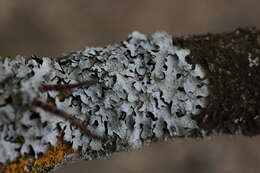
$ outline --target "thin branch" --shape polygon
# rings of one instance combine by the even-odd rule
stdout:
[[[64,85],[60,84],[52,85],[48,84],[47,86],[47,84],[43,84],[40,88],[40,90],[44,92],[47,91],[53,91],[66,90],[70,90],[81,87],[88,87],[97,83],[97,81],[93,80],[89,80],[91,81],[87,81],[75,84],[70,84]]]
[[[35,105],[38,107],[42,108],[44,110],[54,114],[55,115],[59,116],[65,119],[70,121],[70,123],[79,128],[80,128],[81,132],[85,134],[87,136],[95,139],[99,139],[101,138],[92,133],[91,132],[84,123],[84,122],[77,118],[67,113],[66,112],[56,108],[56,107],[50,104],[45,103],[40,100],[36,99],[35,99],[33,103]]]
[[[19,56],[15,58],[0,58],[0,135],[0,170],[5,173],[18,172],[47,172],[73,160],[91,160],[107,156],[115,152],[129,150],[140,147],[145,144],[177,137],[189,137],[202,138],[214,135],[245,135],[254,136],[260,133],[260,64],[260,31],[255,29],[239,29],[231,33],[215,34],[174,38],[163,32],[158,32],[148,37],[138,32],[134,32],[123,42],[101,48],[87,48],[83,51],[73,52],[58,59],[42,58],[33,57],[28,59]],[[71,91],[64,98],[60,99],[59,91],[67,91]],[[70,81],[76,84],[60,85],[60,81],[65,82]],[[34,111],[28,110],[30,106],[35,107]],[[96,140],[100,135],[103,140]],[[92,79],[97,78],[98,83]]]

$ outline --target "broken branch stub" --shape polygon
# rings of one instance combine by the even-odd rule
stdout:
[[[102,48],[92,48],[88,47],[83,51],[73,52],[59,59],[43,58],[36,58],[26,59],[20,56],[13,59],[7,58],[2,58],[0,64],[0,154],[0,162],[3,163],[5,172],[13,170],[18,167],[27,171],[46,172],[67,161],[78,159],[90,160],[109,155],[116,151],[127,150],[140,147],[144,144],[162,140],[172,137],[182,137],[186,136],[202,137],[214,134],[238,134],[255,135],[259,133],[259,86],[259,63],[256,59],[259,54],[259,46],[257,40],[260,32],[253,30],[239,30],[229,34],[179,38],[174,38],[163,32],[158,32],[148,37],[138,32],[133,32],[126,41]],[[95,135],[104,137],[101,139],[91,138],[91,135],[86,135],[78,128],[66,118],[65,119],[41,108],[32,106],[36,99],[43,103],[54,106],[81,121],[87,123],[85,128]],[[56,146],[62,142],[73,152],[63,153],[58,163],[50,161],[50,146]],[[78,86],[68,93],[64,93],[54,89],[42,91],[41,86]],[[89,86],[79,85],[94,79],[98,81],[94,84]],[[26,163],[21,166],[21,159],[29,159]],[[41,158],[45,158],[45,162],[39,165]]]

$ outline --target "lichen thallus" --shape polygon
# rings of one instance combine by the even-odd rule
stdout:
[[[64,111],[59,109],[53,105],[51,104],[46,103],[38,99],[34,99],[33,104],[37,107],[54,114],[54,115],[59,116],[66,119],[66,120],[70,121],[71,124],[80,129],[82,133],[89,137],[97,139],[101,139],[101,137],[94,134],[87,128],[87,124],[81,120],[70,114]],[[41,85],[40,90],[41,92],[54,91],[68,91],[72,92],[74,90],[73,89],[81,87],[87,87],[93,85],[97,83],[97,80],[91,80],[87,81],[75,84],[66,84],[46,85]]]

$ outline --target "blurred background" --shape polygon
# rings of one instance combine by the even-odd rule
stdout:
[[[83,161],[66,166],[56,171],[55,173],[112,173],[260,173],[260,152],[259,150],[260,138],[232,137],[215,137],[215,138],[202,141],[202,140],[180,139],[152,145],[133,152],[115,153],[112,158],[90,161]]]
[[[260,12],[259,8],[260,4],[259,0],[191,0],[106,0],[97,0],[93,1],[85,0],[75,0],[71,1],[63,0],[57,0],[53,1],[47,0],[42,1],[28,0],[24,1],[10,0],[0,0],[0,56],[14,56],[18,54],[29,56],[35,54],[42,56],[58,56],[71,51],[83,49],[86,45],[91,46],[102,46],[118,42],[125,39],[134,29],[147,34],[160,30],[164,30],[173,35],[177,36],[185,34],[199,34],[209,32],[226,32],[231,31],[238,27],[253,26],[260,27]]]
[[[260,27],[260,0],[184,0],[180,1],[174,0],[99,0],[92,1],[82,0],[65,1],[65,0],[46,1],[25,0],[27,1],[7,0],[0,0],[0,56],[14,56],[18,54],[26,56],[34,55],[55,57],[71,51],[84,49],[85,46],[104,46],[108,44],[113,44],[125,39],[133,30],[138,30],[146,34],[149,34],[159,30],[164,30],[175,36],[207,33],[228,32],[240,27]],[[190,172],[196,173],[219,172],[233,172],[237,173],[252,172],[258,172],[260,169],[260,149],[259,151],[260,138],[228,137],[215,137],[214,139],[202,141],[194,140],[177,140],[151,146],[135,152],[115,154],[111,159],[107,159],[85,162],[75,163],[55,172],[58,173],[67,173],[72,172],[76,173],[95,172],[110,173],[115,172],[135,173],[148,172],[152,173],[157,172],[161,172],[165,173],[172,172],[179,172],[183,173]]]

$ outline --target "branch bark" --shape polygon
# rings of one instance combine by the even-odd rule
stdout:
[[[260,31],[255,29],[239,29],[231,33],[211,34],[173,38],[166,33],[158,32],[149,37],[134,31],[125,42],[102,48],[87,48],[83,51],[76,51],[57,59],[32,57],[26,59],[20,56],[12,59],[8,58],[1,58],[0,67],[0,159],[2,172],[8,173],[15,172],[48,172],[71,161],[82,160],[90,160],[108,156],[114,152],[130,150],[150,143],[178,137],[188,137],[203,138],[214,135],[241,135],[254,136],[259,134],[260,130]],[[42,91],[42,86],[54,86],[59,89],[58,85],[79,86],[68,92],[55,90]],[[35,100],[55,106],[52,112],[34,104]],[[67,116],[72,115],[72,119],[77,119],[77,124],[54,114],[60,110]],[[86,129],[89,133],[102,137],[97,139],[82,132],[82,126],[78,129],[79,121],[83,121]],[[79,85],[94,79],[98,82],[92,86]]]

